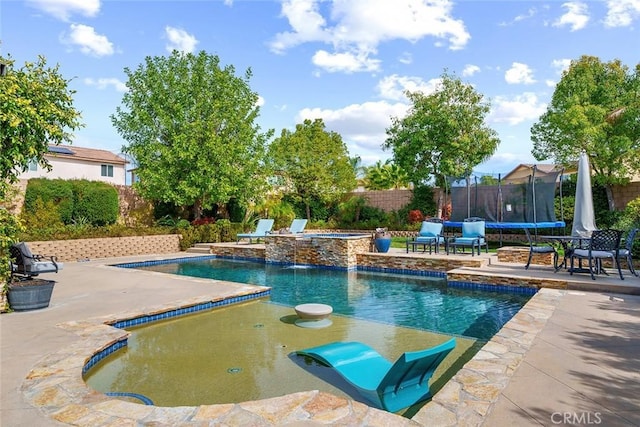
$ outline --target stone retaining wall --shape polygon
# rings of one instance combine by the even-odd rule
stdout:
[[[357,263],[358,267],[383,268],[405,270],[430,271],[436,271],[445,273],[450,270],[463,267],[478,268],[485,266],[488,262],[487,258],[473,257],[468,257],[464,259],[451,257],[436,257],[430,258],[413,256],[413,254],[399,255],[397,253],[387,254],[365,252],[357,254]]]
[[[527,247],[504,247],[497,249],[497,257],[499,262],[517,263],[526,265],[530,249]],[[534,253],[532,259],[531,264],[540,265],[546,265],[553,266],[553,253],[547,253],[543,254],[539,253]]]
[[[265,259],[265,247],[248,247],[248,245],[226,243],[228,244],[218,244],[210,246],[210,253],[214,255],[229,257],[237,257],[253,259]]]
[[[317,236],[309,235],[305,237],[283,234],[284,235],[274,234],[265,237],[265,258],[267,262],[273,262],[347,268],[354,268],[358,266],[357,255],[372,250],[372,239],[371,235],[335,237],[331,236]]]
[[[27,242],[31,251],[36,254],[55,255],[59,261],[79,261],[89,259],[119,257],[123,256],[170,253],[180,252],[180,235],[173,234],[171,235],[157,235],[83,239]]]

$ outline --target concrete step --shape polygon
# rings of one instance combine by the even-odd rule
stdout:
[[[209,249],[212,244],[213,243],[209,243],[203,242],[205,243],[197,243],[192,246],[195,248],[204,248]]]
[[[186,252],[191,253],[210,254],[212,252],[211,251],[209,246],[205,247],[201,247],[193,246],[195,247],[188,248],[186,251]]]

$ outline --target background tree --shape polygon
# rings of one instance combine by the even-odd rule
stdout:
[[[6,75],[0,75],[0,202],[0,283],[6,283],[9,277],[9,248],[16,240],[20,227],[18,219],[7,210],[10,192],[20,173],[26,170],[31,161],[35,161],[50,171],[51,167],[44,156],[48,151],[48,145],[56,145],[72,140],[69,131],[81,127],[80,114],[73,106],[73,91],[68,89],[68,83],[59,72],[59,67],[47,67],[45,57],[39,57],[36,63],[27,62],[21,69],[13,69],[14,60],[0,57],[0,63],[4,64]]]
[[[587,152],[594,175],[594,183],[605,186],[610,211],[615,209],[612,185],[628,183],[633,174],[640,172],[640,106],[640,64],[636,65],[634,73],[618,60],[602,63],[598,57],[582,56],[579,60],[574,60],[557,85],[547,110],[531,128],[532,139],[534,143],[532,153],[537,160],[553,159],[557,163],[567,166],[574,165],[582,151]]]
[[[349,157],[347,148],[339,134],[325,131],[325,126],[321,118],[313,121],[307,119],[301,124],[297,124],[294,132],[284,129],[279,137],[272,142],[269,148],[269,157],[272,162],[272,167],[284,188],[293,198],[305,204],[307,219],[311,219],[310,205],[315,198],[327,204],[337,202],[344,193],[353,190],[356,185],[356,177],[353,162]]]
[[[169,57],[149,57],[134,71],[126,68],[128,92],[123,96],[122,104],[111,117],[116,129],[128,144],[122,150],[135,158],[139,180],[134,185],[143,197],[180,206],[193,206],[193,217],[200,218],[203,209],[209,209],[215,206],[222,207],[233,198],[241,205],[249,204],[254,197],[265,194],[264,154],[266,142],[273,132],[261,133],[259,126],[254,123],[259,114],[258,97],[249,87],[250,69],[246,71],[243,78],[237,77],[233,66],[221,67],[219,58],[203,51],[196,55],[174,51]]]
[[[406,188],[409,186],[409,181],[407,173],[389,159],[384,164],[379,160],[375,165],[367,167],[365,175],[366,184],[366,188],[370,190],[380,190]]]
[[[490,109],[490,105],[471,85],[463,83],[460,79],[445,73],[441,77],[441,81],[434,93],[427,95],[421,92],[405,92],[413,106],[404,118],[392,118],[392,125],[386,130],[388,137],[384,144],[384,148],[393,150],[394,162],[408,173],[410,180],[416,184],[425,182],[434,177],[440,186],[446,176],[459,177],[468,176],[474,167],[486,160],[495,152],[499,143],[497,133],[485,125],[485,118]]]
[[[405,92],[412,105],[405,118],[392,118],[392,125],[386,130],[388,137],[383,145],[384,149],[392,149],[394,162],[407,173],[410,181],[417,185],[424,184],[435,178],[435,185],[443,186],[447,176],[456,177],[464,177],[469,176],[473,168],[489,158],[496,150],[500,141],[496,132],[485,124],[485,119],[490,110],[490,103],[483,100],[483,95],[479,94],[471,85],[463,83],[459,78],[444,73],[438,86],[432,94],[427,95],[421,92]]]

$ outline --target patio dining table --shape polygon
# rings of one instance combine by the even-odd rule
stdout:
[[[590,238],[586,237],[565,235],[545,235],[541,236],[538,236],[539,239],[548,241],[559,244],[562,249],[564,254],[562,262],[557,265],[555,269],[556,272],[565,266],[569,271],[568,261],[571,257],[572,252],[576,248],[586,248],[590,242]],[[579,260],[579,264],[577,268],[573,268],[573,272],[584,273],[588,273],[590,272],[589,268],[584,268],[582,265],[582,260]]]

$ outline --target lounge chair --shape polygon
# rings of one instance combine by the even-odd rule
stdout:
[[[488,252],[488,243],[485,238],[485,221],[474,217],[466,219],[462,224],[462,233],[461,237],[455,237],[448,242],[448,247],[453,249],[453,253],[456,254],[457,248],[460,247],[464,250],[465,247],[471,247],[472,257],[477,250],[477,254],[480,255],[481,247],[485,246],[485,252]]]
[[[63,263],[57,262],[56,256],[49,256],[33,254],[25,242],[21,242],[11,246],[10,251],[11,261],[11,273],[23,275],[29,277],[37,276],[41,273],[57,272],[63,268]]]
[[[258,241],[263,238],[271,232],[274,223],[274,219],[259,219],[258,223],[254,232],[250,233],[237,233],[237,243],[241,240],[239,239],[248,238],[249,242],[250,244],[254,238]]]
[[[289,228],[289,232],[293,234],[296,234],[303,233],[307,223],[307,219],[293,219],[291,224]]]
[[[443,235],[443,221],[440,219],[430,219],[422,222],[421,228],[417,235],[413,241],[414,242],[423,244],[424,251],[426,251],[426,246],[429,245],[429,253],[433,252],[431,247],[435,247],[435,252],[439,253],[439,245],[444,244],[446,247],[446,241]],[[410,239],[408,244],[412,244],[415,250],[415,246]]]
[[[429,381],[438,366],[455,346],[455,337],[446,342],[428,349],[412,352],[405,352],[393,364],[367,345],[357,342],[335,342],[295,352],[298,354],[310,357],[334,369],[346,380],[355,387],[360,394],[375,407],[394,412],[430,398]]]

